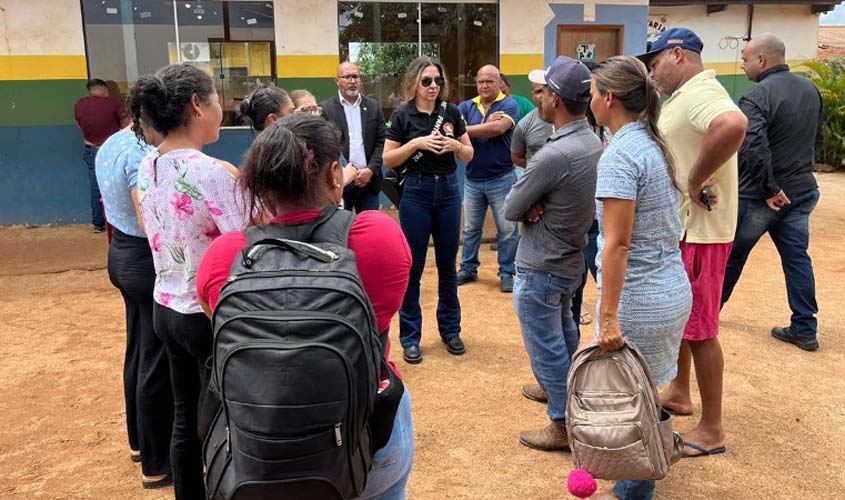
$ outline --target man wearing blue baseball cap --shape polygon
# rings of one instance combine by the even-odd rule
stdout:
[[[684,434],[684,456],[691,457],[724,453],[726,440],[721,421],[724,358],[718,338],[720,302],[726,266],[736,228],[738,204],[738,179],[737,152],[745,136],[747,120],[715,76],[715,71],[704,69],[701,56],[703,42],[693,31],[685,28],[671,28],[662,33],[647,53],[639,56],[649,67],[651,76],[660,90],[670,96],[663,104],[658,125],[675,159],[678,181],[684,196],[680,210],[683,232],[680,247],[693,294],[692,312],[684,331],[679,356],[677,377],[660,397],[663,406],[676,414],[691,415],[693,410],[690,388],[691,362],[695,363],[696,375],[702,402],[702,416],[697,428]]]
[[[571,309],[572,298],[581,283],[585,265],[582,251],[586,244],[586,233],[593,221],[597,163],[602,151],[602,143],[592,131],[585,117],[590,98],[591,72],[583,63],[561,55],[542,75],[543,88],[539,100],[539,118],[554,125],[554,132],[528,162],[525,171],[506,197],[504,215],[508,220],[523,222],[523,232],[516,256],[516,279],[514,287],[514,306],[537,385],[531,384],[523,387],[523,395],[532,400],[548,400],[547,413],[551,423],[541,429],[522,432],[519,440],[524,445],[539,450],[569,450],[564,422],[567,396],[567,379],[571,356],[578,349],[579,333]]]

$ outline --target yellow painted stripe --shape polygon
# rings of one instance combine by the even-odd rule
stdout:
[[[500,59],[500,71],[508,75],[527,75],[532,69],[544,69],[544,59],[543,54],[501,54]]]
[[[717,75],[722,75],[726,76],[731,75],[743,75],[744,73],[741,66],[741,61],[737,61],[736,63],[732,62],[710,63],[705,62],[704,65],[705,69],[712,69],[716,71]],[[793,71],[806,71],[807,67],[803,67],[804,60],[791,60],[786,62]]]
[[[79,55],[1,55],[0,60],[0,80],[46,80],[79,79],[84,80],[88,78],[85,56]]]
[[[277,72],[279,78],[334,78],[337,74],[337,67],[340,61],[338,55],[279,55],[277,58]]]

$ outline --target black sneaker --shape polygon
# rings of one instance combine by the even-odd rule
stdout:
[[[818,341],[815,339],[809,340],[797,337],[791,331],[789,327],[774,327],[771,331],[771,335],[775,338],[781,341],[793,344],[805,351],[816,351],[819,347]]]
[[[411,345],[404,348],[403,351],[403,358],[406,363],[413,364],[417,364],[421,363],[422,359],[421,353],[418,345]]]
[[[512,293],[514,285],[514,279],[512,275],[506,275],[500,278],[500,291],[503,293]]]
[[[477,282],[478,278],[477,273],[473,273],[466,271],[461,270],[457,274],[457,285],[460,286],[467,283],[473,282]]]
[[[96,234],[100,234],[106,231],[106,227],[104,226],[94,226],[93,232]]]
[[[453,355],[463,355],[466,351],[465,346],[460,337],[454,337],[448,340],[441,339],[446,346],[448,352]]]

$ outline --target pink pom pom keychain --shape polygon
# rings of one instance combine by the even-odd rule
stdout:
[[[574,469],[569,474],[567,478],[567,487],[569,492],[577,498],[588,498],[596,492],[598,487],[595,479],[586,469]]]

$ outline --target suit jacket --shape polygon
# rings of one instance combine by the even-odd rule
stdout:
[[[367,162],[367,167],[374,172],[370,182],[365,188],[379,193],[381,187],[383,158],[382,157],[385,140],[385,121],[382,109],[378,102],[372,99],[362,96],[360,107],[364,149]],[[342,134],[342,151],[347,160],[350,155],[350,148],[349,131],[343,106],[340,101],[340,96],[337,94],[324,101],[320,104],[326,117],[340,129]]]

